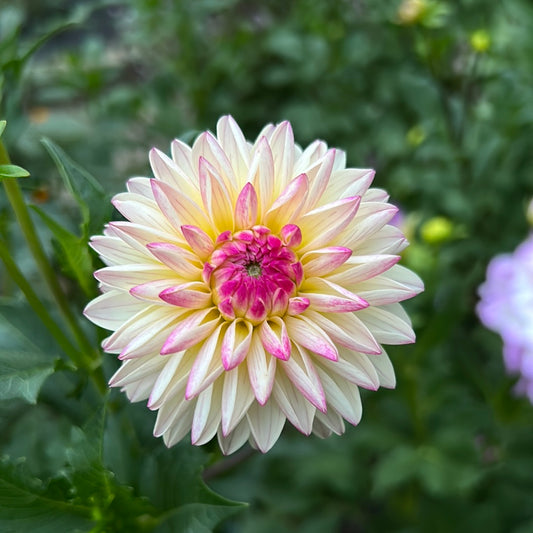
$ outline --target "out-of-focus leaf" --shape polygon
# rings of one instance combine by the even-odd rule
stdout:
[[[206,486],[201,477],[201,470],[206,458],[204,453],[189,446],[178,446],[173,449],[149,456],[145,462],[142,469],[141,489],[145,495],[149,496],[153,504],[162,511],[161,522],[154,533],[171,533],[177,531],[195,533],[208,533],[220,522],[245,508],[244,504],[232,501],[218,495]]]
[[[14,178],[27,177],[30,175],[28,171],[21,167],[16,165],[7,164],[5,165],[0,165],[0,180],[8,178]]]
[[[5,129],[7,122],[5,120],[1,120],[0,123],[0,138]]]
[[[66,500],[67,495],[63,492],[58,490],[58,485],[48,486],[39,479],[31,477],[25,470],[22,463],[11,463],[3,459],[0,463],[0,530],[4,533],[40,533],[75,532],[86,532],[91,529],[90,508],[73,504]]]
[[[70,445],[66,451],[68,465],[66,469],[66,476],[73,488],[74,501],[82,505],[92,506],[95,511],[93,515],[98,522],[99,531],[127,532],[134,531],[144,531],[145,524],[155,524],[155,511],[152,505],[144,498],[140,498],[134,494],[131,488],[119,484],[114,475],[103,463],[103,446],[106,411],[104,406],[96,411],[82,428],[76,426],[72,429]]]
[[[29,309],[22,310],[21,306],[0,304],[0,337],[2,341],[0,348],[0,400],[5,400],[19,398],[31,403],[36,403],[40,388],[48,376],[53,373],[58,359],[45,352],[34,323],[31,319],[33,315]],[[18,320],[21,313],[25,314],[25,322]]]
[[[109,219],[112,209],[105,192],[97,180],[88,172],[76,163],[58,146],[48,139],[43,139],[43,144],[55,163],[66,187],[74,197],[80,208],[82,216],[82,238],[87,239],[89,235],[101,231],[103,224]]]
[[[67,230],[53,219],[45,212],[37,206],[31,206],[39,215],[52,233],[54,238],[53,243],[60,263],[65,270],[66,274],[75,279],[86,295],[90,295],[92,286],[92,273],[93,269],[87,241],[84,237],[79,237]]]
[[[39,391],[46,378],[54,372],[54,361],[43,354],[22,351],[20,352],[0,349],[0,400],[7,400],[16,398],[20,398],[24,399],[30,403],[36,403]]]

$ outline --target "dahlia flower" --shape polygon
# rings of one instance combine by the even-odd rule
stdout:
[[[265,453],[277,440],[287,420],[303,434],[324,437],[345,432],[344,420],[356,426],[362,411],[359,388],[395,387],[394,369],[382,345],[412,343],[415,338],[408,316],[398,302],[423,290],[420,278],[396,262],[407,241],[399,229],[387,224],[397,211],[383,190],[369,188],[374,176],[373,170],[345,168],[345,153],[316,140],[304,150],[295,144],[289,122],[265,126],[254,143],[247,142],[233,117],[220,118],[216,134],[203,132],[190,147],[176,139],[171,144],[171,159],[154,147],[149,156],[154,178],[131,178],[126,192],[114,196],[113,205],[128,220],[108,223],[102,236],[92,237],[91,244],[107,266],[95,273],[103,293],[87,306],[84,313],[94,323],[113,332],[102,344],[105,352],[117,354],[122,363],[109,385],[121,388],[132,402],[148,399],[148,408],[158,411],[153,435],[162,436],[167,446],[174,445],[190,432],[192,444],[202,445],[217,435],[221,450],[228,455],[247,442]]]
[[[486,327],[498,333],[502,338],[504,346],[503,353],[505,366],[510,373],[520,375],[515,390],[520,394],[525,394],[533,403],[533,233],[511,254],[501,254],[492,259],[487,268],[486,280],[479,288],[480,301],[477,307],[477,311],[481,321]]]

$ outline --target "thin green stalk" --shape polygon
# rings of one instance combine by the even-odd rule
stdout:
[[[4,242],[0,241],[0,258],[4,264],[8,274],[22,291],[30,305],[62,349],[71,359],[75,360],[78,356],[76,349],[65,335],[62,330],[56,323],[27,280],[17,266],[8,250],[7,246]]]
[[[50,264],[40,242],[18,183],[16,179],[4,179],[3,183],[6,193],[29,249],[32,254],[41,273],[52,295],[80,348],[73,359],[76,366],[89,371],[100,391],[105,390],[105,381],[99,363],[100,355],[94,348],[75,318],[58,281],[56,273]],[[8,154],[0,139],[0,164],[11,164]]]

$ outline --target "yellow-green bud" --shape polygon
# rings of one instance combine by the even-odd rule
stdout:
[[[406,137],[407,141],[410,146],[416,147],[423,143],[426,138],[426,133],[423,128],[419,125],[418,125],[411,128],[407,133]]]
[[[491,44],[490,34],[484,29],[480,29],[471,34],[470,39],[470,44],[475,51],[479,53],[485,53],[489,48]]]
[[[397,17],[400,24],[404,24],[406,25],[413,24],[420,20],[426,9],[427,5],[426,0],[404,0],[399,7],[397,13]]]
[[[453,226],[450,220],[442,216],[438,216],[430,219],[423,224],[420,230],[421,237],[427,244],[439,244],[447,240],[449,240],[453,232]]]

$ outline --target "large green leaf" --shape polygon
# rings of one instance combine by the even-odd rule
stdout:
[[[32,478],[23,467],[23,462],[13,463],[3,459],[0,463],[0,530],[4,533],[36,533],[79,532],[89,531],[91,527],[90,514],[89,508],[73,504],[64,500],[67,496],[60,483],[56,483],[47,485],[37,478]]]
[[[160,518],[161,522],[155,530],[156,533],[171,533],[177,531],[191,533],[207,533],[212,531],[215,526],[225,519],[245,508],[245,504],[229,500],[217,494],[207,487],[200,476],[207,457],[204,452],[185,445],[152,454],[146,459],[142,469],[141,491],[149,497],[154,505],[162,511]]]
[[[155,511],[152,505],[144,498],[137,497],[131,488],[118,483],[116,476],[103,463],[103,447],[104,431],[106,420],[106,410],[104,406],[96,411],[82,428],[76,427],[72,428],[71,442],[66,452],[68,465],[65,471],[68,479],[71,484],[75,502],[81,505],[92,506],[94,510],[93,514],[98,523],[98,531],[111,531],[115,533],[135,531],[135,532],[150,531],[155,523],[153,516]]]
[[[51,345],[47,335],[39,326],[31,310],[27,306],[13,304],[0,304],[0,337],[2,341],[0,348],[0,400],[6,400],[18,398],[23,399],[31,403],[35,403],[40,389],[47,377],[51,375],[54,371],[58,358],[51,355],[49,349]]]

